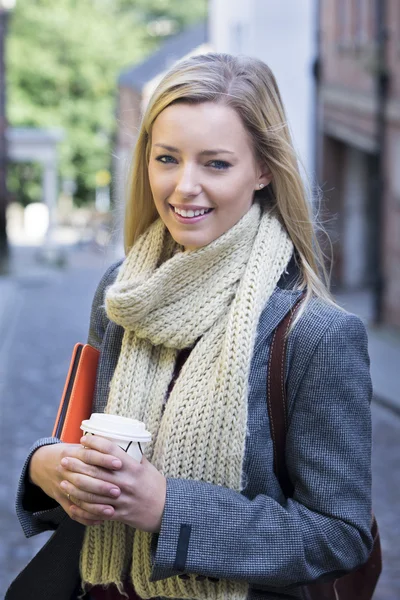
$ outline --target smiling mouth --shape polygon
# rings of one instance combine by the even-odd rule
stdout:
[[[177,210],[175,207],[170,204],[170,207],[174,214],[178,216],[183,219],[191,220],[198,219],[207,215],[213,211],[213,208],[196,209],[196,210],[191,209],[185,210],[181,209]]]
[[[174,216],[175,220],[182,224],[187,224],[187,225],[199,223],[200,221],[204,221],[214,210],[213,208],[210,208],[198,210],[188,209],[190,210],[180,210],[179,213],[174,208],[171,203],[169,206]],[[179,214],[183,212],[185,214]]]

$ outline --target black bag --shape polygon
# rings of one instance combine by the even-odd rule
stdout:
[[[66,515],[54,533],[42,548],[32,559],[11,584],[6,593],[5,600],[70,600],[77,597],[75,592],[80,581],[79,566],[79,558],[84,536],[85,527],[77,522],[71,519]]]

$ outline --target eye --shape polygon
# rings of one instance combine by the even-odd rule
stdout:
[[[211,165],[214,168],[218,170],[225,170],[232,166],[231,164],[225,161],[219,160],[214,160],[207,164]]]
[[[175,161],[177,160],[173,157],[169,155],[161,155],[157,157],[156,158],[157,161],[162,163],[163,164],[168,164],[172,162],[170,161]],[[166,160],[163,159],[168,159]]]
[[[207,166],[211,166],[213,168],[217,170],[225,170],[232,166],[231,164],[225,161],[219,160],[213,160],[208,163]],[[161,155],[155,158],[157,159],[155,160],[163,164],[173,164],[177,162],[175,158],[170,155]]]

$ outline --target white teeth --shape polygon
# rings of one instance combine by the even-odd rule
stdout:
[[[173,207],[175,212],[180,215],[187,218],[191,218],[205,214],[207,211],[207,209],[195,210],[196,211],[190,210],[192,209],[185,211],[187,210],[180,209]]]

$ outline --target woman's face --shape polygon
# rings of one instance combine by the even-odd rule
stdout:
[[[271,179],[268,169],[260,166],[254,158],[250,138],[235,110],[229,107],[211,102],[206,102],[199,104],[176,103],[163,110],[153,124],[151,153],[148,170],[151,189],[158,213],[176,242],[191,250],[202,247],[212,242],[236,224],[252,205],[254,192],[262,184],[267,185]]]

